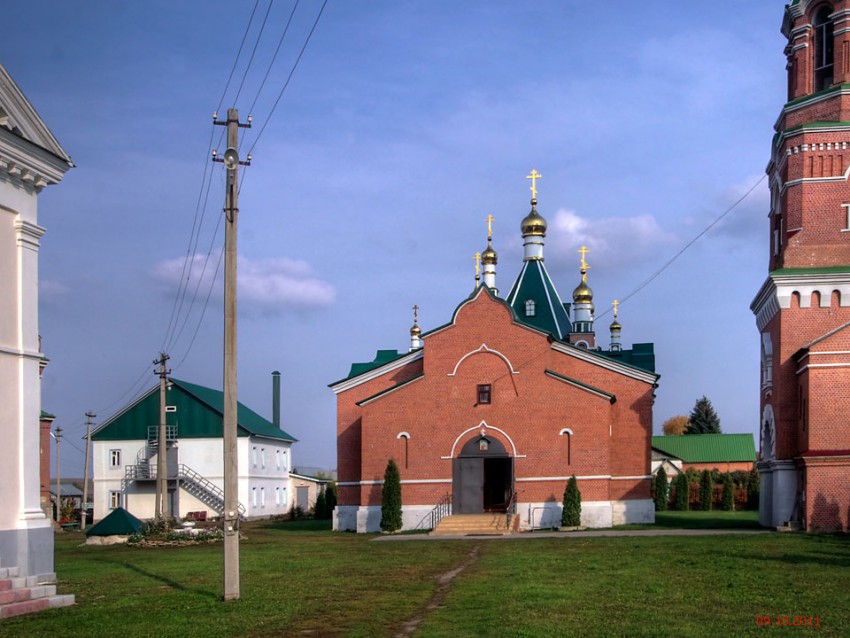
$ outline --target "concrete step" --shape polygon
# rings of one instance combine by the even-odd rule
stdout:
[[[75,600],[74,595],[56,595],[56,586],[45,582],[55,580],[55,574],[46,574],[39,576],[21,577],[17,568],[4,568],[9,576],[14,573],[14,577],[0,579],[0,619],[38,612],[48,608],[69,606],[74,604]]]
[[[0,568],[0,579],[7,579],[15,577],[18,577],[19,573],[19,569],[16,567],[9,567],[7,568]]]
[[[512,533],[506,527],[507,523],[505,514],[499,513],[491,513],[489,514],[470,514],[454,515],[443,518],[431,533],[433,535],[482,535],[505,534]]]

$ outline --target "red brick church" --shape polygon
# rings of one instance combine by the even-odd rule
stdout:
[[[769,276],[751,305],[761,334],[762,369],[761,382],[761,461],[757,464],[761,477],[761,523],[767,526],[787,525],[812,530],[850,530],[850,328],[850,101],[850,0],[823,1],[793,0],[786,8],[781,32],[787,37],[788,99],[777,121],[768,172],[771,195]]]
[[[525,252],[522,267],[508,294],[502,297],[496,283],[497,255],[492,245],[492,226],[486,249],[480,256],[483,272],[471,294],[462,301],[446,324],[422,334],[415,316],[409,353],[380,350],[372,362],[353,364],[347,377],[330,385],[338,401],[338,504],[334,518],[335,530],[379,531],[382,481],[388,461],[395,458],[401,474],[404,529],[432,527],[432,511],[450,511],[454,514],[514,511],[513,524],[522,529],[558,525],[561,515],[561,502],[567,480],[575,474],[582,494],[582,524],[597,527],[655,521],[650,492],[650,457],[653,398],[659,376],[655,374],[653,344],[644,342],[626,350],[620,343],[621,328],[615,314],[607,350],[596,344],[593,296],[587,277],[586,249],[582,248],[580,277],[569,304],[562,301],[546,269],[543,256],[547,224],[537,209],[535,180],[540,176],[533,170],[531,211],[520,223]]]

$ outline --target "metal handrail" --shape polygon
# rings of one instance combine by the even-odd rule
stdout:
[[[179,464],[177,470],[177,477],[172,477],[192,485],[205,496],[210,506],[222,513],[224,509],[224,492],[220,487],[184,464]],[[145,463],[125,466],[125,482],[136,480],[149,480],[156,479],[157,475],[156,465]],[[238,503],[237,507],[240,515],[244,516],[246,512],[244,504]],[[187,491],[193,492],[187,485]]]
[[[415,529],[427,529],[425,525],[427,522],[430,529],[435,529],[440,520],[452,514],[452,494],[447,492],[428,514],[423,517],[416,526]]]
[[[506,509],[506,528],[509,532],[511,529],[512,517],[516,515],[517,511],[517,500],[516,502],[517,492],[511,488],[510,497]]]
[[[174,441],[178,439],[178,425],[165,425],[165,431],[166,441]],[[159,425],[154,425],[152,426],[148,426],[147,439],[150,443],[156,445],[158,442],[158,435]]]

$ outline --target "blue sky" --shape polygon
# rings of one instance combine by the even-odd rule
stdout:
[[[371,360],[377,348],[407,349],[414,303],[425,331],[445,323],[475,283],[472,255],[486,246],[486,216],[493,213],[499,287],[506,293],[521,266],[520,220],[529,212],[528,172],[538,169],[539,211],[550,223],[544,257],[563,298],[578,284],[579,246],[588,245],[600,343],[607,346],[610,302],[626,297],[763,176],[785,89],[781,2],[668,3],[376,1],[330,1],[275,114],[268,116],[322,3],[302,0],[264,88],[259,87],[293,4],[275,1],[238,100],[235,94],[268,3],[262,0],[221,111],[234,104],[255,126],[243,134],[243,152],[253,146],[253,165],[242,173],[239,236],[240,268],[239,400],[270,417],[272,369],[282,371],[284,428],[298,438],[296,465],[335,466],[335,398],[326,385],[347,375],[350,362]],[[49,364],[43,381],[43,404],[70,436],[63,450],[63,475],[82,475],[83,412],[94,409],[98,423],[156,381],[151,363],[168,340],[174,377],[214,387],[221,387],[221,293],[214,285],[203,321],[189,349],[220,249],[222,231],[213,239],[223,200],[223,169],[208,163],[209,142],[223,151],[210,117],[218,107],[254,2],[82,3],[35,0],[5,7],[1,60],[77,165],[60,184],[43,191],[38,222],[49,230],[42,241],[40,327]],[[688,412],[702,394],[711,398],[726,432],[755,432],[758,421],[758,334],[748,306],[768,272],[767,188],[764,181],[745,201],[620,309],[624,343],[654,341],[661,380],[655,407],[656,434],[665,418]],[[212,256],[180,337],[168,327],[197,209],[203,213],[189,293],[209,251]],[[207,199],[204,171],[213,171]]]

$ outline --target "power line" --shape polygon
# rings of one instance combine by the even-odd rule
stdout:
[[[316,28],[326,6],[328,0],[324,0],[322,5],[308,35],[286,80],[277,98],[274,103],[270,112],[250,148],[247,154],[251,154],[253,150],[259,141],[266,127],[270,121],[282,97],[292,78]]]
[[[221,97],[220,101],[216,110],[220,111],[222,107],[227,91],[236,68],[243,48],[257,9],[259,4],[259,0],[256,0],[247,26],[241,42],[227,81]]]
[[[277,47],[268,66],[265,74],[259,88],[249,109],[249,114],[253,112],[255,106],[264,87],[287,34],[300,1],[301,0],[296,0],[294,4],[283,32],[278,42]]]
[[[655,272],[640,284],[626,296],[620,299],[621,304],[628,300],[647,286],[659,276],[668,268],[687,250],[731,212],[742,202],[767,178],[766,173],[737,200],[685,245],[671,258]],[[611,312],[610,308],[595,317],[598,319]]]
[[[269,14],[274,3],[274,0],[270,0],[268,7],[265,14],[250,57],[235,97],[232,104],[236,104],[240,95],[252,63],[266,25]]]

